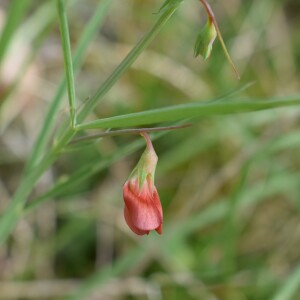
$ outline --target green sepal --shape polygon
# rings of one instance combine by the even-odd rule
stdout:
[[[194,48],[194,54],[196,58],[200,54],[204,59],[205,60],[210,57],[212,50],[212,46],[214,41],[217,36],[217,32],[215,27],[212,21],[208,20],[206,24],[200,32],[196,40],[196,42]]]
[[[141,189],[142,188],[144,183],[148,176],[150,176],[153,184],[154,186],[154,180],[155,172],[157,161],[157,156],[153,148],[151,149],[146,148],[141,157],[139,161],[131,173],[129,177],[129,180],[133,178],[137,178],[139,183],[139,188]]]

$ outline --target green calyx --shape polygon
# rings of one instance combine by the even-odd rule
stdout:
[[[132,179],[137,178],[139,183],[139,188],[141,189],[146,179],[149,178],[151,179],[152,186],[154,186],[154,179],[156,166],[158,159],[154,149],[151,144],[151,147],[147,146],[147,147],[143,153],[139,161],[133,170],[130,176],[129,175],[129,179]]]
[[[217,36],[217,32],[215,26],[212,21],[209,18],[206,24],[200,32],[196,40],[195,46],[194,49],[194,53],[195,57],[201,55],[204,59],[205,60],[210,57],[212,50],[212,46],[214,41]]]

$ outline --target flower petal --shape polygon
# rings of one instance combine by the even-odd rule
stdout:
[[[158,232],[161,231],[161,226],[163,219],[162,207],[160,201],[156,188],[152,187],[152,191],[150,190],[151,188],[146,180],[141,190],[139,189],[137,181],[132,181],[126,182],[124,186],[123,193],[125,203],[127,210],[126,214],[128,214],[127,217],[133,225],[137,228],[142,231],[148,231],[158,229]]]
[[[160,226],[155,229],[157,233],[161,235],[162,233],[162,224],[160,224]]]
[[[124,214],[125,220],[127,224],[132,231],[138,235],[143,235],[147,234],[148,235],[150,231],[148,230],[142,230],[136,227],[133,223],[130,216],[129,211],[126,205],[125,204],[124,210]]]

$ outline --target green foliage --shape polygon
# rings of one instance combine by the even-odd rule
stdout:
[[[3,29],[2,30],[0,40],[0,67],[8,48],[12,38],[22,19],[27,10],[28,10],[30,1],[26,0],[19,1],[17,0],[12,0],[10,3],[9,9],[7,17],[6,22]]]
[[[233,77],[219,48],[215,46],[213,59],[205,62],[192,58],[192,40],[200,19],[194,9],[200,4],[181,0],[166,0],[158,10],[151,1],[135,1],[130,4],[125,1],[57,1],[58,11],[53,1],[42,2],[12,1],[0,5],[1,12],[7,17],[2,28],[0,42],[1,80],[0,93],[1,112],[0,125],[0,192],[1,204],[0,235],[2,259],[0,297],[19,299],[86,299],[100,296],[106,299],[216,299],[295,300],[299,298],[299,234],[295,229],[299,227],[300,136],[298,114],[300,102],[299,59],[296,53],[295,37],[299,36],[298,9],[287,2],[262,1],[256,0],[247,5],[242,1],[234,1],[235,7],[220,2],[216,16],[229,49],[242,75],[241,84]],[[138,136],[107,136],[87,142],[72,144],[73,139],[116,128],[123,131],[132,126],[185,124],[192,121],[191,127],[174,131],[150,133],[158,157],[156,184],[164,210],[163,236],[153,234],[138,238],[128,230],[123,219],[122,187],[145,147],[144,141]],[[194,53],[208,57],[211,50],[209,46],[216,32],[205,26]]]

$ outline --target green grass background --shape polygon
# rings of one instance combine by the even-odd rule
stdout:
[[[207,17],[197,0],[185,0],[161,31],[133,64],[103,96],[101,103],[89,114],[79,135],[89,134],[116,127],[125,128],[153,123],[180,122],[192,118],[193,126],[175,131],[152,134],[154,146],[159,158],[156,176],[156,183],[164,210],[164,235],[135,236],[126,226],[123,216],[122,187],[143,150],[144,142],[139,136],[109,137],[86,145],[62,147],[59,152],[52,152],[64,136],[69,112],[66,85],[59,82],[65,73],[58,18],[55,1],[0,0],[0,241],[0,299],[114,299],[293,300],[300,299],[300,125],[299,121],[300,85],[300,29],[300,1],[252,0],[210,1],[229,51],[241,75],[241,81],[237,80],[221,49],[219,42],[215,41],[211,58],[206,61],[193,57],[194,42]],[[162,0],[71,1],[66,5],[75,78],[76,100],[80,108],[92,103],[96,92],[131,49],[159,19],[158,11]],[[20,209],[12,199],[25,205]]]

